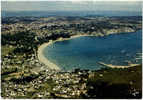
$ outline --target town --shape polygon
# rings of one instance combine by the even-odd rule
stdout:
[[[30,99],[39,98],[45,98],[43,99],[52,98],[112,98],[141,98],[142,93],[141,83],[142,79],[141,78],[142,75],[141,70],[141,65],[135,67],[124,69],[117,69],[105,68],[97,71],[95,70],[85,70],[75,69],[72,71],[66,71],[62,70],[60,71],[48,69],[47,66],[40,62],[37,56],[38,47],[42,44],[51,40],[55,40],[59,38],[69,38],[75,35],[93,35],[98,37],[102,37],[113,34],[120,34],[124,33],[133,32],[142,29],[142,16],[118,17],[93,16],[79,17],[60,17],[8,17],[2,18],[1,35],[1,47],[2,51],[1,58],[1,96],[8,99],[15,98],[15,99],[22,98],[32,98]],[[119,80],[114,79],[116,78],[111,77],[111,73],[116,76]],[[120,93],[116,90],[116,94],[114,89],[120,89],[121,89],[122,93]],[[108,89],[116,95],[109,95]],[[140,78],[135,79],[136,74]],[[121,84],[116,84],[119,82]],[[96,87],[101,87],[100,89]]]

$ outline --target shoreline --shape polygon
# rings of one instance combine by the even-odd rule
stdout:
[[[43,55],[43,51],[45,48],[46,47],[49,45],[58,41],[70,40],[71,39],[77,38],[83,36],[93,36],[97,37],[94,35],[90,35],[85,34],[81,35],[74,35],[68,38],[63,38],[61,37],[56,40],[49,40],[49,42],[43,44],[38,47],[38,51],[37,52],[39,61],[47,66],[48,68],[56,70],[61,70],[59,66],[55,64],[50,61]],[[118,66],[114,65],[116,66],[110,64],[106,64],[102,62],[103,63],[99,63],[106,66],[107,66],[111,68],[127,68],[135,66],[133,65],[138,65],[136,64],[132,64],[131,66],[127,65],[129,66]]]
[[[42,44],[39,48],[38,46],[38,49],[37,53],[38,59],[39,61],[44,64],[49,68],[51,69],[60,70],[60,68],[55,64],[51,62],[43,55],[43,51],[45,48],[46,47],[53,42],[49,42],[47,43]]]

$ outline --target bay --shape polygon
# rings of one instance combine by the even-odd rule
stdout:
[[[44,49],[43,53],[46,58],[50,61],[54,63],[59,66],[62,70],[72,70],[76,68],[93,70],[97,70],[102,68],[106,66],[104,66],[99,64],[99,62],[103,62],[108,64],[119,65],[127,65],[129,62],[134,63],[140,64],[142,60],[141,61],[142,45],[142,30],[140,30],[136,32],[124,33],[111,35],[102,37],[86,36],[80,37],[62,41],[54,42],[56,43],[51,44]]]

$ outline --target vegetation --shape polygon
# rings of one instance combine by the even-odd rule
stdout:
[[[141,98],[142,96],[142,65],[138,66],[125,69],[107,69],[96,71],[90,76],[89,75],[88,82],[88,92],[90,96],[90,98],[108,98],[112,99],[116,98],[120,99],[131,98]],[[137,92],[136,93],[136,94],[133,93]]]
[[[0,56],[4,57],[2,56],[8,55],[8,54],[13,52],[14,48],[13,46],[10,47],[6,45],[5,46],[1,46],[1,49],[2,55]]]

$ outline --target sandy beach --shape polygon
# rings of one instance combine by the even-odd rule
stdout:
[[[118,65],[106,64],[102,62],[99,62],[99,64],[112,68],[127,68],[137,66],[141,64],[131,64],[124,66]]]
[[[49,43],[45,43],[41,45],[38,49],[38,58],[41,63],[45,64],[48,68],[58,70],[60,70],[60,68],[55,64],[51,62],[43,55],[43,51],[45,47],[46,47],[53,42],[47,42]]]

